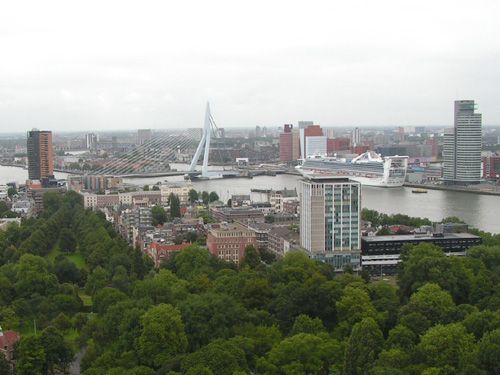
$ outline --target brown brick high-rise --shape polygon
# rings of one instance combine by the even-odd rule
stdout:
[[[40,180],[53,177],[54,173],[54,165],[52,141],[52,135],[51,131],[42,131],[34,130],[28,131],[27,138],[28,168],[29,180]]]

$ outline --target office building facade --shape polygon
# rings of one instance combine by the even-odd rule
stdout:
[[[314,258],[332,264],[336,270],[342,270],[347,264],[356,269],[360,269],[360,228],[361,206],[361,187],[360,183],[344,178],[327,178],[313,177],[301,181],[300,208],[300,238],[301,246]]]
[[[443,170],[443,179],[446,184],[458,184],[463,185],[479,183],[481,178],[481,160],[482,138],[482,115],[475,112],[475,104],[473,100],[460,100],[455,102],[454,121],[454,128],[447,130],[444,136],[443,159],[444,159]]]
[[[52,140],[52,135],[51,131],[45,131],[33,130],[27,132],[27,143],[28,165],[28,175],[30,180],[41,180],[53,178],[54,172],[54,162]]]
[[[404,245],[417,245],[421,243],[426,243],[438,246],[442,249],[445,254],[449,256],[464,256],[469,248],[473,246],[480,245],[482,241],[480,237],[467,233],[443,233],[419,234],[398,235],[376,236],[370,236],[362,237],[361,244],[363,270],[366,270],[375,275],[392,275],[397,273],[399,265],[401,261],[401,255]]]
[[[93,133],[89,133],[85,135],[85,146],[87,150],[92,150],[96,149],[98,140],[97,135]]]

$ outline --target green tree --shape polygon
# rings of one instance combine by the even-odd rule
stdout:
[[[389,228],[384,226],[379,230],[376,232],[376,236],[384,236],[391,235],[391,230],[390,232]]]
[[[152,191],[160,191],[160,187],[158,185],[154,185],[152,188]]]
[[[260,266],[261,262],[259,252],[253,245],[247,245],[245,248],[245,253],[241,266],[243,266],[247,265],[251,268],[254,269]]]
[[[322,321],[318,318],[312,318],[306,315],[302,314],[296,318],[289,336],[292,336],[301,333],[318,334],[326,331]]]
[[[59,235],[59,245],[61,249],[62,250],[66,252],[73,253],[76,249],[76,239],[71,229],[66,228],[62,228]]]
[[[47,263],[45,259],[41,257],[29,254],[25,254],[20,258],[19,262],[16,266],[16,280],[15,289],[19,297],[20,296],[29,296],[34,293],[37,293],[45,296],[55,292],[57,289],[57,279],[55,275],[49,272]]]
[[[93,296],[96,292],[100,290],[109,284],[110,278],[109,272],[107,272],[103,267],[97,266],[89,276],[85,285],[85,292],[90,295]]]
[[[179,304],[188,337],[191,349],[197,349],[217,338],[228,338],[235,334],[235,326],[245,320],[245,309],[233,298],[224,294],[211,293],[195,294],[189,295],[185,300]]]
[[[55,327],[47,327],[42,333],[40,339],[45,354],[44,373],[54,374],[55,370],[65,373],[67,370],[73,358],[73,353],[65,342],[61,333]]]
[[[192,189],[190,189],[188,193],[190,203],[193,204],[197,202],[198,198],[198,192],[196,190]]]
[[[332,369],[340,370],[342,359],[342,351],[340,345],[336,340],[305,333],[301,333],[285,339],[271,349],[267,357],[259,360],[257,364],[257,373],[286,374],[323,374],[334,373],[339,373]]]
[[[238,370],[247,370],[247,365],[245,356],[245,352],[231,341],[216,340],[188,355],[182,360],[181,367],[187,374],[210,374],[231,375],[235,374]]]
[[[144,185],[143,187],[143,191],[149,191],[150,189],[149,185]]]
[[[437,325],[431,328],[422,336],[421,341],[417,347],[417,352],[420,353],[423,363],[428,367],[447,368],[448,373],[458,373],[474,363],[476,359],[477,351],[476,345],[472,334],[468,334],[463,326],[458,323],[444,325]]]
[[[486,333],[480,341],[479,344],[479,366],[490,374],[500,374],[500,329],[496,329],[496,330]]]
[[[349,327],[365,318],[369,317],[376,318],[376,311],[370,300],[368,293],[363,289],[351,286],[347,286],[344,290],[341,298],[336,304],[338,317],[340,322],[346,321]]]
[[[180,201],[177,195],[171,193],[169,196],[168,200],[170,208],[170,216],[173,218],[177,217],[181,217],[180,206]]]
[[[377,211],[368,209],[367,208],[363,208],[361,213],[362,219],[362,220],[366,221],[371,222],[372,226],[373,226],[377,227],[380,223],[380,215]]]
[[[346,347],[344,366],[344,374],[349,375],[361,375],[369,373],[379,354],[382,348],[384,341],[382,333],[374,319],[370,318],[365,318],[360,322],[355,324],[353,328]]]
[[[210,201],[209,194],[207,191],[203,191],[201,195],[201,198],[204,204],[207,205],[209,202]]]
[[[15,187],[9,187],[7,193],[8,193],[8,197],[11,198],[15,195],[19,194],[18,193]]]
[[[440,247],[429,244],[422,243],[415,246],[411,246],[404,249],[402,255],[402,263],[400,264],[398,281],[401,297],[405,300],[414,292],[426,283],[433,283],[437,284],[442,288],[450,292],[454,300],[458,304],[468,302],[469,291],[471,287],[471,273],[465,268],[461,257],[447,257]]]
[[[462,323],[466,328],[469,333],[473,333],[476,339],[479,340],[483,337],[484,334],[490,331],[500,328],[500,311],[495,311],[486,310],[482,311],[477,311],[470,314],[466,316]]]
[[[62,201],[62,196],[63,195],[58,192],[46,192],[43,196],[43,202],[44,214],[47,218],[53,214],[58,210],[61,205]]]
[[[154,226],[163,225],[167,220],[167,214],[164,208],[160,206],[154,206],[152,209],[152,223]]]
[[[232,207],[232,199],[230,199],[232,198],[228,199],[227,204],[225,204],[229,207]]]
[[[264,219],[265,219],[266,224],[267,223],[274,223],[275,219],[274,215],[270,214],[267,214]]]
[[[451,321],[456,310],[455,305],[449,293],[443,290],[436,284],[429,283],[421,287],[416,293],[412,295],[408,304],[401,308],[401,312],[402,316],[413,313],[418,313],[425,317],[432,324],[443,323],[447,323]]]
[[[209,193],[209,202],[214,202],[219,200],[219,198],[218,194],[214,191],[213,191]]]
[[[417,337],[413,331],[406,327],[402,325],[398,325],[391,330],[387,339],[385,346],[389,349],[394,348],[398,348],[407,351],[411,350],[415,346],[417,339]]]
[[[26,336],[21,339],[17,351],[17,375],[37,375],[43,373],[46,360],[46,354],[42,343],[39,337],[33,336]]]
[[[171,305],[165,304],[161,304],[152,307],[141,317],[142,331],[138,341],[138,349],[142,362],[157,368],[164,364],[167,360],[172,359],[175,355],[186,352],[188,343],[183,324],[179,311]]]

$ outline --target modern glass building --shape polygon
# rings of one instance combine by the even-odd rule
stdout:
[[[300,198],[301,202],[300,215],[300,233],[301,245],[313,258],[321,260],[331,264],[338,270],[342,270],[348,263],[355,269],[360,269],[360,228],[361,206],[361,184],[346,178],[318,177],[305,178],[301,182]]]
[[[446,184],[458,184],[463,185],[479,183],[481,178],[481,160],[482,138],[482,115],[475,112],[475,104],[473,100],[460,100],[455,102],[454,121],[454,128],[447,131],[444,136],[443,159],[444,159],[443,170],[443,179]]]

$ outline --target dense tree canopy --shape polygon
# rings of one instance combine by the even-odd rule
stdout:
[[[80,196],[69,193],[47,196],[45,213],[37,219],[24,220],[21,226],[13,226],[0,233],[0,324],[4,330],[13,329],[23,333],[17,349],[17,374],[53,374],[66,371],[75,354],[84,348],[81,366],[83,375],[224,374],[499,374],[500,338],[500,237],[480,232],[485,244],[470,249],[465,257],[446,257],[440,248],[422,244],[405,248],[397,279],[374,280],[351,273],[336,274],[329,265],[314,261],[301,252],[291,252],[281,259],[274,261],[250,246],[240,267],[214,257],[204,248],[194,245],[170,257],[159,270],[152,270],[150,260],[119,237],[102,214],[83,209]],[[0,359],[0,374],[7,367]]]

